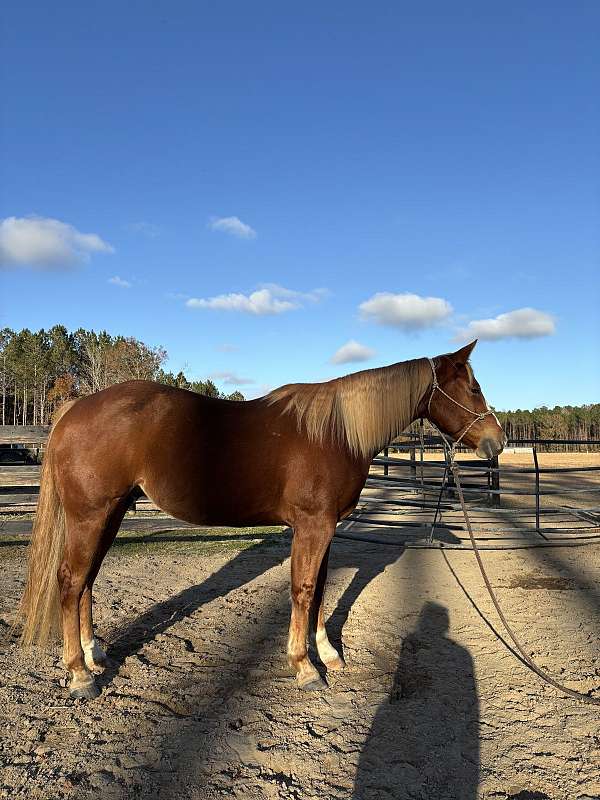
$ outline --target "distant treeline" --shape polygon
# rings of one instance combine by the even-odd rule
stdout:
[[[556,406],[552,409],[545,407],[536,408],[531,411],[523,410],[495,412],[507,435],[511,439],[555,439],[600,440],[600,403],[580,406]]]
[[[56,325],[48,330],[31,331],[26,328],[17,332],[7,328],[0,330],[0,423],[10,425],[47,425],[54,409],[68,399],[93,393],[114,384],[133,379],[148,379],[187,389],[213,397],[224,397],[235,400],[244,400],[242,393],[222,394],[211,379],[190,382],[182,371],[176,375],[161,368],[168,354],[160,347],[153,348],[132,337],[113,336],[104,331],[98,333],[81,328],[71,334],[63,325]]]
[[[531,410],[495,411],[501,425],[510,440],[591,440],[600,441],[600,403],[580,406],[556,406],[551,409],[545,406]],[[583,445],[555,446],[545,445],[542,449],[554,449],[578,451],[597,450],[597,445]],[[424,425],[424,434],[436,436],[436,430],[426,421]],[[419,435],[419,423],[413,423],[409,430],[411,434]]]

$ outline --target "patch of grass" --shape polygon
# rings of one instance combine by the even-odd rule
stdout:
[[[249,528],[203,528],[195,529],[189,528],[146,533],[142,531],[120,531],[113,546],[126,555],[138,553],[170,553],[211,554],[248,549],[260,545],[264,547],[280,544],[285,541],[284,532],[286,528],[279,526]]]
[[[123,555],[161,553],[188,553],[197,555],[244,550],[258,546],[267,547],[284,543],[286,539],[285,532],[287,528],[280,526],[265,526],[267,527],[227,528],[188,528],[155,532],[133,531],[120,531],[113,544],[110,553]],[[25,547],[29,541],[29,537],[0,534],[0,559],[8,557],[23,556]]]

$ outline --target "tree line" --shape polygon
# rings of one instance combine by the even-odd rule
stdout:
[[[575,440],[579,441],[592,440],[600,443],[600,404],[590,404],[579,406],[557,406],[550,408],[543,406],[532,410],[498,411],[494,409],[496,415],[509,440]],[[556,448],[576,451],[585,450],[596,450],[598,445],[545,445],[542,449],[547,450]],[[437,430],[425,420],[423,431],[425,436],[437,436]],[[419,422],[414,422],[408,431],[415,436],[419,436]]]
[[[205,395],[243,401],[245,397],[238,391],[223,395],[211,379],[190,381],[181,370],[177,375],[162,368],[168,354],[162,347],[150,347],[134,337],[113,336],[105,331],[97,332],[81,328],[71,333],[62,325],[55,325],[49,329],[33,332],[26,328],[16,332],[8,328],[0,329],[0,423],[8,425],[47,425],[54,410],[66,400],[90,394],[114,384],[133,379],[153,380],[172,386],[188,389]]]
[[[509,439],[539,439],[600,440],[600,403],[579,406],[557,406],[550,408],[544,406],[531,410],[521,410],[501,412],[495,412]]]

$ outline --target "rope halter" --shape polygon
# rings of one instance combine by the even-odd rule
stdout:
[[[453,460],[456,448],[472,427],[478,422],[482,421],[488,416],[495,416],[493,411],[489,407],[486,402],[486,412],[477,412],[465,406],[449,395],[438,383],[436,371],[433,359],[427,358],[432,369],[433,377],[432,387],[427,406],[428,416],[430,420],[431,412],[430,407],[433,396],[436,390],[442,394],[454,404],[470,414],[475,418],[465,427],[457,438],[455,438],[452,446],[442,431],[436,426],[445,444],[449,449]]]

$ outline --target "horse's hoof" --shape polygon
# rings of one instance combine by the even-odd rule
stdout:
[[[342,657],[338,656],[339,657],[329,662],[325,662],[325,666],[327,667],[327,670],[337,671],[342,670],[346,668],[346,663]]]
[[[303,691],[320,691],[328,688],[327,684],[324,680],[319,677],[312,680],[299,686]]]
[[[101,693],[95,682],[79,687],[70,689],[70,699],[87,699],[89,700],[97,698]]]

